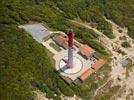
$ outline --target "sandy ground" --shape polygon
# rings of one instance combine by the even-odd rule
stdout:
[[[119,96],[121,97],[117,97],[117,99],[122,100],[126,100],[126,96],[128,95],[130,91],[133,91],[134,93],[134,86],[133,88],[134,82],[134,70],[130,73],[128,74],[132,74],[126,79],[126,69],[122,67],[122,64],[120,63],[122,59],[131,58],[129,59],[133,60],[133,64],[134,62],[134,40],[131,39],[127,34],[127,30],[126,28],[122,28],[117,25],[111,21],[107,19],[105,20],[109,22],[110,23],[111,23],[114,35],[116,36],[115,39],[110,39],[101,32],[95,28],[91,27],[89,23],[84,23],[80,21],[73,20],[70,22],[72,22],[93,30],[99,35],[99,39],[101,43],[105,46],[105,48],[111,52],[112,54],[112,60],[110,65],[112,66],[111,77],[109,78],[114,80],[113,85],[121,85],[122,87],[126,86],[125,87],[124,91],[126,91]],[[131,47],[129,48],[123,48],[121,45],[121,43],[124,41],[119,39],[121,38],[119,37],[123,37],[124,36],[126,37],[126,41],[130,43]],[[114,50],[117,48],[118,48],[124,52],[127,54],[125,55],[120,54],[116,51]],[[130,98],[130,100],[134,98],[134,96],[133,94]],[[122,31],[122,33],[119,33],[118,30],[121,29]],[[119,78],[122,80],[118,81],[118,79]]]
[[[46,94],[38,90],[39,91],[34,91],[35,94],[34,97],[35,95],[34,100],[51,100],[47,98],[46,99]]]
[[[34,100],[52,100],[54,99],[49,98],[51,99],[49,99],[46,97],[46,93],[40,92],[42,91],[38,90],[33,92],[35,93],[34,97]],[[62,95],[60,96],[61,100],[82,100],[80,98],[75,95],[73,97],[69,97]]]

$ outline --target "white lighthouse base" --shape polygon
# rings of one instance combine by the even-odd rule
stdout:
[[[75,57],[73,57],[73,67],[71,68],[69,68],[66,66],[67,64],[65,61],[61,60],[60,59],[59,68],[60,71],[65,73],[68,74],[74,74],[79,72],[80,70],[81,72],[82,66],[82,62],[79,58]],[[66,59],[69,57],[65,57],[62,59]]]

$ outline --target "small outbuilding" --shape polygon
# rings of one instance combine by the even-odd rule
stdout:
[[[94,64],[90,67],[96,71],[100,68],[105,64],[105,61],[101,59],[98,60],[94,63],[96,64]]]
[[[79,48],[81,54],[87,57],[88,58],[92,57],[94,54],[95,52],[96,51],[87,45],[81,45]]]
[[[95,72],[105,64],[105,61],[101,59],[99,60],[98,60],[94,63],[96,64],[94,64],[89,68],[82,73],[79,77],[80,80],[83,81],[87,78],[93,73]]]
[[[93,73],[95,71],[91,68],[89,68],[81,74],[79,78],[79,79],[83,81]]]
[[[68,48],[68,39],[65,35],[59,34],[57,34],[52,37],[52,38],[56,43],[57,44],[62,47],[66,49]]]

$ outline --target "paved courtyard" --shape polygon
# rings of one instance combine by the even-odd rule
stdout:
[[[30,36],[31,34],[33,38],[40,43],[42,42],[43,38],[49,35],[51,33],[40,23],[38,24],[30,24],[24,25],[20,25],[19,28],[22,28],[29,33],[30,33]]]
[[[74,45],[75,50],[74,51],[74,57],[75,57],[80,60],[80,62],[77,60],[74,60],[76,66],[73,67],[76,67],[75,70],[79,70],[75,73],[72,72],[74,72],[73,68],[72,70],[70,68],[70,72],[71,71],[73,71],[68,73],[61,71],[60,72],[60,74],[66,77],[68,77],[73,80],[77,79],[84,71],[91,67],[92,63],[93,64],[95,63],[89,59],[87,59],[83,58],[79,53],[78,55],[79,49],[75,46]],[[54,59],[56,60],[56,70],[60,70],[60,64],[61,60],[69,55],[66,54],[68,54],[68,50],[63,49],[63,50],[59,52],[54,55]],[[82,67],[80,63],[81,61],[82,65]],[[69,74],[70,73],[72,74]]]

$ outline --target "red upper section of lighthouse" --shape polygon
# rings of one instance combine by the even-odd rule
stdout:
[[[74,32],[73,31],[69,31],[68,34],[68,43],[69,47],[73,47],[73,46],[74,42],[73,44]]]

